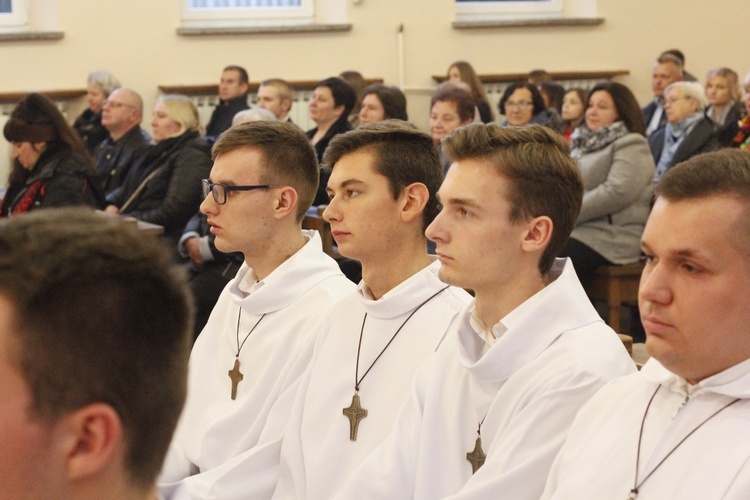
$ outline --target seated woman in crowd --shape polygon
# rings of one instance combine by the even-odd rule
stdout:
[[[404,94],[398,87],[376,83],[367,87],[364,91],[364,96],[359,116],[359,121],[360,125],[392,119],[408,121],[406,98]]]
[[[695,82],[688,82],[681,81],[670,84],[664,91],[665,101],[664,108],[667,119],[667,126],[656,131],[650,136],[648,140],[656,164],[655,183],[671,166],[686,160],[695,155],[716,149],[718,145],[715,135],[715,129],[713,123],[705,116],[704,112],[707,102],[705,94],[701,85]]]
[[[316,127],[306,132],[316,152],[319,162],[321,162],[325,150],[333,137],[353,129],[347,118],[356,103],[356,92],[344,79],[332,77],[317,82],[313,89],[313,93],[309,106],[310,118],[316,123]],[[325,204],[329,201],[326,189],[329,173],[321,172],[320,183],[313,204],[315,206]]]
[[[454,83],[465,83],[468,87],[475,101],[475,105],[479,114],[479,118],[482,123],[493,123],[495,118],[489,103],[484,86],[473,68],[467,61],[456,61],[449,67],[447,75],[447,81]]]
[[[520,126],[531,124],[538,124],[546,126],[555,130],[559,129],[562,120],[559,115],[553,110],[546,108],[542,95],[535,85],[529,83],[517,82],[509,85],[504,92],[499,103],[499,112],[507,118],[503,125]]]
[[[738,123],[744,113],[741,98],[742,93],[737,73],[728,68],[717,68],[709,71],[706,78],[705,91],[709,105],[705,115],[715,124],[717,141],[720,147],[729,147],[738,131]]]
[[[440,141],[451,132],[458,127],[472,123],[474,119],[474,98],[468,91],[451,84],[443,84],[438,88],[431,101],[431,113],[429,123],[430,134],[439,151],[444,173],[449,169],[451,163],[442,152]]]
[[[306,132],[307,136],[315,149],[319,162],[323,162],[323,154],[331,141],[336,135],[353,130],[349,120],[349,115],[357,101],[357,95],[353,87],[340,78],[332,77],[319,81],[313,88],[313,94],[310,100],[310,118],[318,126]],[[328,194],[326,194],[326,187],[330,173],[321,171],[317,192],[313,201],[313,206],[328,204]]]
[[[562,110],[562,106],[565,93],[565,89],[559,84],[555,82],[544,82],[538,86],[546,107],[554,109],[557,114],[560,114]]]
[[[67,123],[55,104],[45,97],[37,93],[31,93],[21,100],[12,112],[4,128],[4,137],[11,142],[14,162],[9,178],[8,188],[0,204],[0,217],[21,214],[40,208],[80,205],[97,206],[97,197],[92,189],[95,170],[92,159],[77,134]]]
[[[139,162],[132,167],[121,188],[108,194],[106,212],[131,216],[143,221],[164,226],[165,236],[171,243],[176,244],[188,220],[196,213],[203,198],[201,180],[209,176],[211,162],[208,143],[201,137],[201,129],[197,109],[188,97],[180,95],[165,95],[156,100],[151,125],[154,145],[150,146]]]
[[[586,102],[586,91],[580,88],[574,88],[567,91],[564,96],[563,100],[561,118],[562,116],[561,133],[566,140],[570,141],[573,131],[584,121],[584,102]]]
[[[101,70],[88,74],[86,99],[88,107],[75,121],[73,127],[79,134],[89,152],[93,154],[98,145],[107,138],[109,134],[105,127],[101,124],[102,114],[104,103],[112,91],[121,87],[120,82],[111,73]]]
[[[356,96],[354,105],[348,115],[348,120],[353,129],[360,125],[360,120],[359,116],[364,95],[364,91],[367,86],[367,83],[361,72],[349,70],[341,73],[339,77],[349,84],[354,89]]]
[[[584,123],[574,131],[571,142],[571,156],[578,161],[584,181],[584,193],[582,207],[574,231],[560,255],[570,257],[583,284],[587,283],[599,265],[626,264],[637,262],[641,253],[640,240],[650,209],[654,165],[644,133],[645,125],[640,107],[631,91],[624,85],[613,82],[602,82],[593,87],[588,97]]]
[[[744,98],[744,116],[738,121],[738,130],[732,142],[731,146],[746,150],[750,150],[750,74],[749,72],[744,81],[744,89],[745,93]]]

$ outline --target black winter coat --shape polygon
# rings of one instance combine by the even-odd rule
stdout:
[[[143,221],[163,226],[167,237],[174,240],[175,244],[187,222],[198,210],[203,197],[202,193],[201,180],[208,177],[212,166],[207,142],[199,136],[198,131],[188,131],[180,136],[164,140],[150,147],[140,161],[129,172],[122,187],[108,196],[108,202],[118,207],[123,215],[131,216]]]

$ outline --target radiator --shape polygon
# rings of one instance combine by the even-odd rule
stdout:
[[[11,155],[11,145],[3,136],[0,140],[0,189],[4,189],[7,185],[8,178],[12,162]],[[10,114],[14,108],[15,104],[10,103],[6,104],[0,105],[0,129],[4,128]]]

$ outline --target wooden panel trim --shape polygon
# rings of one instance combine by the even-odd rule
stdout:
[[[554,80],[585,80],[610,79],[620,76],[625,76],[630,74],[630,70],[602,70],[598,71],[567,71],[549,72]],[[528,73],[507,73],[503,74],[484,74],[478,75],[482,83],[505,83],[523,81],[527,79]],[[432,79],[439,83],[446,80],[446,75],[433,75]]]
[[[195,85],[159,85],[158,88],[162,93],[169,94],[182,94],[190,96],[199,95],[214,95],[218,94],[218,84],[197,84]],[[295,91],[307,91],[312,90],[315,85],[319,80],[302,80],[298,81],[290,81],[288,82]],[[261,82],[251,82],[249,85],[249,94],[257,93]],[[365,78],[367,85],[374,83],[383,83],[383,78]]]

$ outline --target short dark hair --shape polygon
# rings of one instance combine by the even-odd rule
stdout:
[[[535,85],[539,85],[545,82],[549,82],[553,79],[550,73],[543,69],[536,69],[529,72],[527,79],[528,83]]]
[[[727,148],[708,153],[697,155],[669,169],[660,179],[655,188],[655,196],[674,201],[724,195],[737,197],[750,202],[750,152],[741,150]]]
[[[631,90],[626,86],[617,82],[605,81],[597,84],[590,90],[587,98],[585,108],[588,108],[591,97],[596,91],[605,91],[610,95],[615,105],[620,120],[623,121],[628,131],[632,133],[637,133],[641,135],[645,135],[645,123],[641,108]]]
[[[439,87],[431,99],[431,109],[438,102],[451,102],[455,105],[457,113],[462,123],[472,120],[475,115],[475,100],[470,91],[456,86],[457,85],[446,82]]]
[[[535,85],[525,82],[515,82],[507,86],[499,102],[498,107],[500,113],[504,115],[506,114],[505,108],[505,104],[510,97],[517,89],[524,88],[531,92],[533,105],[532,116],[544,111],[545,107],[543,98],[539,90]]]
[[[460,161],[466,159],[479,159],[491,163],[498,173],[512,182],[508,198],[511,208],[509,216],[512,223],[540,216],[549,216],[553,223],[552,237],[539,262],[539,268],[542,275],[547,274],[574,227],[581,208],[583,193],[583,181],[578,167],[570,157],[568,144],[559,134],[540,125],[531,125],[527,127],[504,127],[493,124],[471,124],[455,130],[442,140],[443,150],[452,161]]]
[[[297,223],[302,221],[306,211],[313,202],[319,182],[319,171],[316,153],[305,134],[296,126],[285,121],[259,121],[235,125],[220,135],[212,149],[212,157],[214,162],[219,155],[243,148],[257,148],[262,153],[264,168],[261,181],[271,185],[282,184],[294,187],[298,195],[298,204],[296,214]]]
[[[677,55],[674,51],[667,51],[663,53],[656,59],[655,64],[672,64],[678,71],[679,76],[684,78],[684,57],[681,52]]]
[[[24,215],[0,224],[0,294],[9,300],[13,308],[12,322],[18,347],[14,359],[33,396],[32,412],[40,421],[52,423],[61,416],[96,402],[107,404],[117,412],[122,423],[126,443],[125,468],[134,484],[150,490],[160,470],[185,400],[191,325],[190,303],[184,276],[171,262],[170,254],[157,239],[138,234],[138,230],[118,219],[97,214],[85,209],[65,208]]]
[[[745,204],[744,215],[737,220],[735,236],[737,241],[742,241],[744,250],[750,248],[750,190],[750,151],[730,148],[726,148],[694,156],[669,169],[659,180],[654,189],[655,197],[674,202],[703,199],[716,196],[724,196],[736,199]]]
[[[563,101],[566,91],[563,86],[555,82],[544,82],[539,85],[540,93],[547,96],[550,107],[554,108],[559,113],[561,113]]]
[[[412,124],[399,120],[387,120],[361,126],[357,129],[335,136],[324,153],[323,168],[331,171],[343,156],[358,151],[365,151],[373,155],[373,168],[388,179],[394,199],[398,198],[405,187],[415,182],[424,184],[429,192],[429,198],[423,213],[423,231],[433,220],[439,211],[439,203],[435,195],[443,180],[443,175],[439,155],[430,136],[420,131]]]
[[[363,97],[372,94],[376,95],[380,101],[383,108],[386,119],[396,119],[408,121],[406,96],[398,87],[385,85],[381,83],[376,83],[366,87],[363,93]]]
[[[237,71],[239,74],[240,82],[245,84],[249,83],[249,74],[245,68],[237,65],[227,65],[223,70],[223,72],[230,71]]]
[[[348,120],[348,117],[356,103],[356,92],[351,85],[341,78],[335,77],[331,77],[320,81],[314,85],[313,90],[322,86],[330,89],[334,102],[334,107],[344,106],[344,113],[341,115],[340,120]]]

